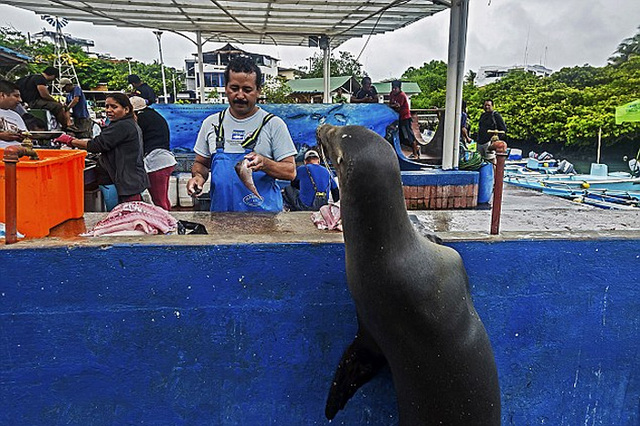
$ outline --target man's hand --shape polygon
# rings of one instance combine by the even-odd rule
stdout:
[[[187,182],[187,193],[190,195],[198,195],[201,193],[204,186],[205,180],[201,175],[197,175],[193,177]]]
[[[21,142],[24,138],[24,137],[21,133],[9,131],[0,131],[0,140]]]
[[[285,180],[293,180],[296,175],[295,161],[294,156],[286,157],[279,161],[275,161],[254,152],[246,154],[244,158],[248,160],[247,167],[253,171],[261,170],[273,178]]]
[[[257,171],[265,169],[265,159],[262,155],[252,152],[244,156],[248,160],[247,167],[253,171]]]

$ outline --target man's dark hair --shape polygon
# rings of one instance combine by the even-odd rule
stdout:
[[[372,82],[370,77],[364,77],[362,80],[361,84],[363,85],[367,84],[367,81],[370,85]]]
[[[257,89],[260,89],[262,85],[262,73],[260,69],[250,57],[244,56],[237,56],[232,58],[227,66],[224,71],[225,85],[229,83],[230,77],[230,72],[243,73],[250,74],[255,72],[256,78],[256,85]]]
[[[44,69],[43,73],[48,75],[58,77],[59,75],[59,70],[56,68],[51,66]]]
[[[129,118],[134,116],[133,106],[132,105],[129,98],[126,94],[117,92],[115,93],[111,93],[105,98],[111,98],[113,99],[124,108],[129,108],[129,112],[125,116],[124,118]]]
[[[483,102],[483,104],[487,102],[491,102],[492,105],[494,105],[494,103],[492,99],[485,99]]]
[[[139,76],[135,74],[130,74],[127,79],[128,83],[135,84],[142,82]]]
[[[399,80],[394,80],[393,82],[392,80],[391,86],[392,88],[396,88],[401,89],[402,85],[402,82]]]
[[[7,95],[11,95],[14,91],[19,90],[18,85],[10,81],[4,80],[0,80],[0,92],[1,92]]]

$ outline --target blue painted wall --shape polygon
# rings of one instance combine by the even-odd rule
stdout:
[[[338,360],[355,333],[355,313],[345,282],[343,245],[310,243],[270,245],[76,248],[0,250],[0,425],[104,424],[205,425],[328,424],[323,415],[326,394]],[[450,244],[462,254],[469,273],[476,307],[485,323],[494,346],[501,381],[504,425],[638,425],[640,392],[638,351],[640,298],[637,275],[640,266],[638,241],[573,241],[463,242]],[[363,388],[332,424],[350,425],[397,425],[394,391],[387,371]]]

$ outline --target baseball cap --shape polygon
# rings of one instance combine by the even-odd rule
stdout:
[[[147,107],[146,101],[144,98],[137,96],[132,96],[131,98],[130,96],[130,101],[135,112],[139,111]]]
[[[63,87],[67,85],[73,85],[73,82],[68,78],[62,78],[59,80],[59,84],[62,88]]]
[[[304,156],[304,160],[306,160],[311,157],[314,157],[319,158],[319,155],[317,151],[313,150],[308,150],[305,154]]]

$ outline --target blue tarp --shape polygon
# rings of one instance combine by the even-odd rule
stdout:
[[[316,145],[315,130],[321,124],[346,125],[361,125],[371,129],[384,137],[388,125],[397,120],[397,113],[384,104],[353,105],[349,104],[264,104],[259,107],[280,117],[286,122],[297,149]],[[160,104],[152,106],[169,122],[171,133],[171,149],[179,149],[192,150],[202,122],[206,117],[229,106],[225,104]]]
[[[398,120],[398,114],[384,104],[265,104],[259,107],[282,118],[288,127],[298,152],[303,152],[307,149],[316,145],[316,128],[321,124],[344,125],[362,125],[385,137],[389,125]],[[228,107],[228,104],[156,104],[152,106],[169,122],[171,134],[171,147],[172,151],[192,152],[201,124],[206,117]],[[394,145],[400,161],[402,170],[416,170],[420,168],[420,164],[407,160],[401,151],[396,132],[394,139]]]

